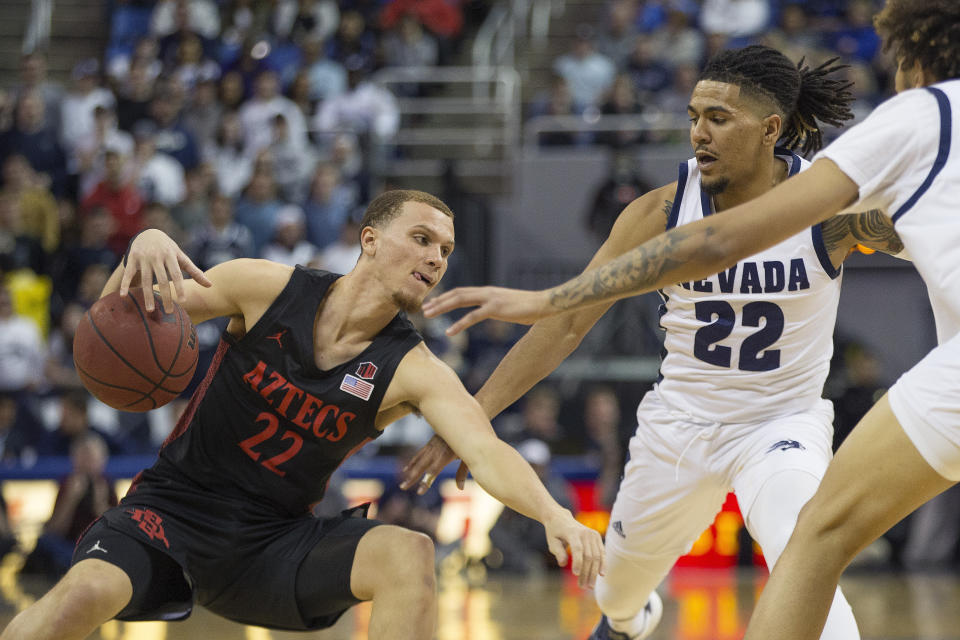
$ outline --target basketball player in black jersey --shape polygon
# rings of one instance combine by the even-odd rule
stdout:
[[[453,372],[429,351],[401,311],[415,311],[443,275],[454,244],[452,212],[438,198],[417,191],[391,191],[372,201],[361,224],[362,255],[353,271],[342,276],[259,260],[234,260],[201,273],[164,233],[149,229],[132,242],[126,261],[113,275],[102,293],[127,292],[135,282],[156,283],[167,311],[174,295],[195,323],[223,315],[231,318],[212,365],[153,467],[141,473],[123,502],[93,525],[78,542],[71,570],[49,593],[16,617],[0,637],[4,640],[81,639],[108,620],[182,619],[196,602],[231,620],[274,628],[304,630],[330,627],[349,606],[366,599],[374,602],[369,638],[424,639],[433,637],[436,603],[432,541],[419,533],[365,519],[356,508],[328,521],[312,518],[309,506],[321,499],[330,474],[347,457],[400,415],[418,410],[469,465],[480,484],[508,506],[544,523],[550,548],[562,565],[569,559],[582,587],[592,586],[602,567],[602,540],[552,500],[532,470],[512,448],[497,439],[486,417]],[[184,282],[181,267],[194,279]]]

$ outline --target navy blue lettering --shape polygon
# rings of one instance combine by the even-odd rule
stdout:
[[[713,286],[711,282],[707,280],[702,280],[698,281],[693,281],[693,290],[700,292],[713,292]]]
[[[788,291],[793,291],[810,288],[810,286],[803,259],[801,258],[796,258],[791,260],[790,267],[790,273],[788,287]]]
[[[718,272],[718,276],[720,291],[724,293],[732,293],[734,288],[735,276],[737,271],[738,265],[734,265],[725,272]]]
[[[785,278],[784,267],[782,263],[778,261],[763,262],[765,284],[764,291],[766,293],[780,292],[784,289],[785,283]]]
[[[682,282],[678,284],[680,285],[680,286],[690,291],[691,287],[690,283],[686,282]]]
[[[747,262],[743,264],[744,268],[741,283],[740,293],[747,294],[753,294],[762,293],[762,287],[760,281],[759,273],[756,264],[752,262]]]

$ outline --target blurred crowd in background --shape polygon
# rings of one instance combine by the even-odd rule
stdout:
[[[72,360],[72,336],[133,236],[149,226],[173,236],[202,270],[232,258],[257,257],[344,273],[358,258],[358,221],[369,199],[393,184],[380,171],[395,152],[390,143],[401,124],[398,96],[370,80],[377,70],[388,66],[465,64],[465,45],[493,4],[488,0],[111,0],[104,8],[110,27],[102,58],[79,60],[63,84],[48,76],[44,51],[23,55],[19,80],[0,93],[0,462],[30,467],[44,456],[79,455],[77,441],[109,454],[152,454],[167,435],[186,399],[149,414],[120,413],[92,399],[79,382]],[[812,65],[839,55],[854,85],[860,117],[891,92],[891,61],[881,51],[870,21],[878,3],[868,0],[614,0],[597,4],[596,21],[580,25],[570,50],[556,57],[548,91],[525,97],[526,116],[574,114],[588,120],[599,114],[682,114],[703,62],[719,49],[762,41]],[[561,390],[544,382],[494,426],[547,474],[552,455],[583,455],[599,472],[602,505],[612,503],[640,389],[625,397],[616,386],[586,385]],[[491,321],[454,340],[443,335],[444,320],[414,318],[429,344],[475,392],[517,338],[514,327]],[[649,133],[584,134],[566,131],[541,138],[541,145],[600,144],[621,148],[664,140]],[[430,438],[429,427],[412,415],[378,439],[380,453],[407,453]],[[644,184],[625,192],[614,179],[603,217],[591,216],[591,229],[603,237],[617,210],[642,193]],[[198,327],[203,349],[198,379],[211,357],[225,323],[213,321]],[[850,389],[872,399],[877,387],[862,390],[840,373],[832,392],[839,399]],[[397,91],[416,96],[423,90],[414,85]],[[98,505],[116,499],[98,492]]]

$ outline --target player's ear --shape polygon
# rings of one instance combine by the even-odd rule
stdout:
[[[375,256],[377,246],[379,238],[378,230],[371,226],[364,226],[360,233],[360,241],[362,253],[371,257]]]
[[[773,113],[762,119],[764,143],[770,146],[775,146],[782,134],[783,128],[783,119],[779,114]]]

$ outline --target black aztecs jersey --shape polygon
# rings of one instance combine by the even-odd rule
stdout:
[[[179,502],[186,491],[202,502],[204,493],[214,501],[237,501],[251,508],[288,516],[301,515],[322,498],[329,476],[353,452],[380,433],[374,426],[381,401],[400,361],[422,339],[404,315],[399,313],[374,339],[364,351],[350,361],[324,371],[315,365],[313,334],[319,307],[330,285],[340,276],[297,266],[283,290],[255,326],[239,339],[225,332],[209,370],[177,426],[160,451],[157,463],[138,477],[128,498],[137,501],[148,496],[158,507],[168,500]]]

